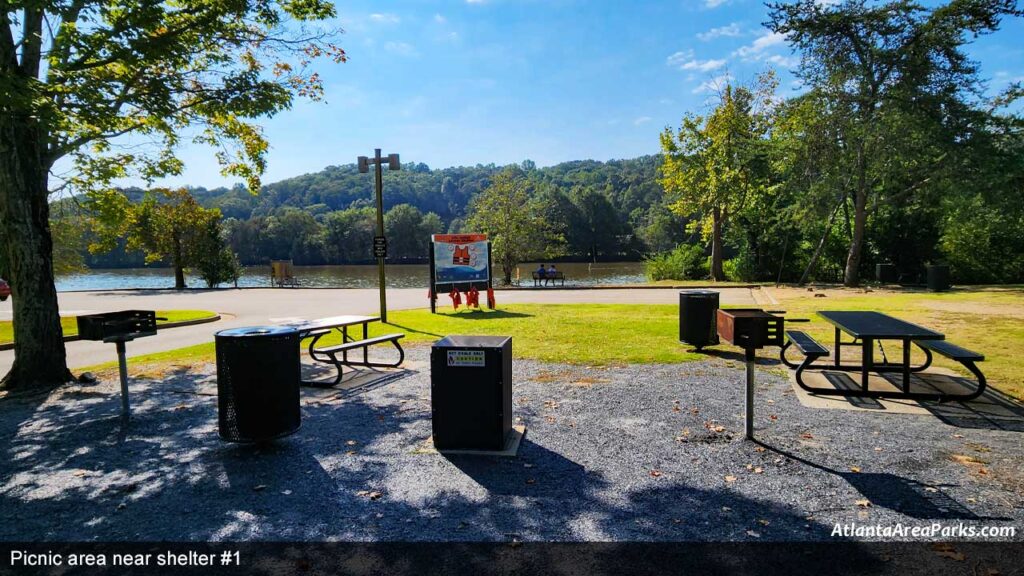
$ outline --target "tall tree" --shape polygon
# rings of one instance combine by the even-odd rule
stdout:
[[[147,263],[167,261],[174,271],[175,289],[182,290],[186,288],[185,269],[196,264],[204,256],[203,248],[209,244],[208,240],[213,230],[218,236],[221,216],[218,209],[204,209],[186,189],[157,189],[146,194],[145,198],[139,203],[132,203],[123,195],[105,195],[102,207],[97,209],[95,230],[98,241],[89,248],[94,252],[109,250],[115,246],[120,239],[125,239],[127,249],[144,251]],[[115,204],[114,200],[118,196],[121,200]]]
[[[199,126],[197,140],[215,145],[225,174],[245,178],[251,190],[257,190],[267,145],[258,128],[244,120],[273,114],[288,107],[294,95],[318,98],[322,91],[318,75],[309,70],[310,61],[323,55],[342,62],[345,53],[328,42],[334,33],[308,29],[309,24],[335,16],[333,5],[325,0],[196,0],[124,2],[116,0],[8,0],[0,2],[0,173],[0,246],[6,251],[14,295],[15,361],[1,384],[8,388],[58,385],[69,379],[54,283],[48,199],[50,170],[59,159],[69,157],[74,170],[64,183],[79,192],[104,189],[113,179],[133,174],[149,179],[181,171],[181,163],[172,152],[184,127]],[[137,147],[119,147],[117,137],[132,132],[154,142],[152,154],[142,154]]]
[[[869,214],[874,207],[919,192],[929,183],[957,151],[956,143],[969,128],[959,123],[972,95],[981,94],[977,67],[962,50],[969,39],[996,30],[1003,16],[1020,14],[1015,0],[956,0],[928,9],[910,0],[896,0],[880,3],[857,0],[827,3],[811,0],[769,4],[769,29],[784,36],[803,55],[797,74],[811,88],[812,97],[826,104],[819,109],[841,127],[842,164],[851,178],[849,193],[853,206],[852,231],[843,280],[850,287],[858,284]]]
[[[510,284],[516,266],[521,262],[544,256],[553,257],[561,247],[561,238],[554,232],[552,227],[543,217],[542,206],[530,196],[528,182],[518,167],[510,167],[492,177],[490,186],[473,199],[470,206],[469,216],[464,229],[468,232],[480,232],[488,234],[492,244],[493,257],[501,266],[504,284]]]
[[[723,266],[724,228],[733,212],[742,208],[749,194],[764,193],[770,183],[765,159],[764,139],[768,132],[772,114],[771,105],[776,82],[772,73],[762,74],[753,87],[727,85],[722,92],[717,106],[707,118],[692,114],[685,116],[677,134],[667,128],[661,135],[661,144],[664,155],[660,181],[671,200],[671,209],[681,215],[699,215],[701,219],[695,221],[711,244],[711,278],[715,281],[725,281]]]
[[[427,238],[424,237],[422,227],[423,215],[420,210],[409,204],[399,204],[387,211],[384,216],[385,232],[388,238],[389,258],[399,259],[408,258],[423,258],[426,254]]]

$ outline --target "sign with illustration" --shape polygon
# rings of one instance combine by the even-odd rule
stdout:
[[[437,234],[432,236],[433,250],[434,284],[456,284],[461,283],[488,282],[490,269],[488,240],[486,234]]]

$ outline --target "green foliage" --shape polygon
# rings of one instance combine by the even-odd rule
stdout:
[[[986,123],[984,107],[976,102],[983,89],[976,64],[967,55],[963,47],[974,37],[995,31],[1004,15],[1021,15],[1014,0],[956,0],[929,9],[908,0],[873,2],[858,0],[825,3],[814,0],[770,3],[769,29],[785,36],[802,57],[797,74],[808,87],[793,117],[804,119],[804,129],[790,125],[791,133],[805,133],[790,150],[798,164],[814,163],[808,179],[825,182],[852,213],[845,279],[847,285],[857,285],[862,266],[871,263],[864,255],[870,220],[878,211],[920,195],[936,194],[966,168],[963,162]],[[823,150],[825,154],[796,150],[802,145]]]
[[[561,245],[561,239],[543,215],[543,207],[531,197],[528,181],[518,167],[509,167],[493,177],[490,186],[473,200],[466,225],[467,230],[488,234],[492,247],[492,258],[502,269],[504,284],[510,284],[514,268],[521,262],[544,257],[549,258],[556,255]]]
[[[665,155],[660,181],[670,199],[670,208],[677,214],[697,217],[693,224],[712,245],[711,276],[713,280],[725,280],[722,269],[723,251],[723,228],[733,215],[758,196],[771,193],[769,166],[766,160],[766,140],[772,119],[773,94],[777,83],[772,73],[761,75],[753,87],[726,85],[720,97],[719,103],[707,118],[689,114],[683,118],[681,129],[674,133],[668,128],[661,134],[661,147]]]
[[[726,260],[723,264],[725,274],[727,281],[740,282],[750,282],[764,278],[764,275],[760,274],[754,257],[750,252],[744,251],[736,257]]]
[[[94,230],[97,240],[89,249],[94,252],[109,250],[123,237],[127,249],[143,251],[147,263],[169,261],[175,270],[176,288],[184,288],[184,269],[205,261],[204,266],[209,267],[223,245],[220,236],[220,211],[201,207],[187,190],[156,189],[145,196],[141,202],[133,203],[123,194],[115,192],[92,196],[96,200],[90,204],[94,217]]]
[[[401,204],[394,207],[385,214],[384,222],[385,226],[385,233],[389,240],[388,253],[389,259],[421,259],[428,258],[430,235],[442,233],[445,229],[443,223],[438,215],[432,212],[425,215],[418,209],[408,204]]]
[[[964,283],[999,283],[1020,282],[1024,277],[1024,239],[1021,232],[1024,228],[1024,207],[1018,205],[1005,211],[988,204],[978,195],[966,198],[959,198],[957,202],[951,202],[946,214],[940,247],[943,255],[950,265],[953,277]]]
[[[209,219],[206,223],[206,229],[199,237],[195,245],[191,250],[191,268],[206,284],[208,288],[214,288],[223,283],[235,283],[241,276],[242,268],[237,256],[226,243],[223,236],[223,230],[219,219]]]
[[[690,280],[707,278],[708,269],[708,261],[701,246],[692,244],[685,244],[679,246],[672,251],[654,255],[645,259],[645,274],[651,281],[666,280]]]
[[[309,66],[319,57],[344,62],[346,54],[330,41],[340,31],[315,27],[316,22],[335,17],[334,5],[323,0],[222,2],[210,0],[188,0],[176,3],[125,4],[106,0],[85,0],[69,3],[40,2],[0,6],[5,22],[20,23],[24,30],[20,69],[7,78],[7,103],[37,120],[46,149],[43,167],[61,157],[71,156],[74,167],[65,182],[79,192],[103,191],[115,179],[135,174],[147,180],[180,172],[183,164],[173,153],[184,127],[197,126],[196,141],[213,145],[224,174],[244,179],[251,190],[257,190],[268,147],[260,129],[246,120],[271,115],[290,107],[295,96],[318,99],[323,95],[320,78]],[[158,145],[148,148],[113,146],[114,138],[132,132]],[[15,54],[15,37],[0,35],[0,54]]]

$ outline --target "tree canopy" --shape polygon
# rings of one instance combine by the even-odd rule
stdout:
[[[50,229],[48,197],[52,185],[79,193],[104,194],[115,179],[132,175],[147,181],[183,170],[174,150],[184,136],[212,146],[225,174],[243,179],[252,191],[258,190],[268,145],[254,119],[286,110],[295,96],[320,99],[323,85],[311,66],[320,57],[343,62],[346,53],[332,43],[337,31],[315,25],[335,15],[333,4],[322,0],[180,0],[173,2],[142,0],[31,0],[0,3],[0,240],[14,293],[15,363],[3,382],[8,387],[60,384],[68,378],[53,278],[53,242]],[[49,178],[59,160],[67,158],[70,166],[55,183]]]

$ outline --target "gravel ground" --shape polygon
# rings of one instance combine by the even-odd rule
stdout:
[[[930,415],[892,415],[801,407],[777,366],[765,364],[758,370],[757,411],[758,444],[742,440],[742,364],[721,357],[694,363],[593,368],[515,361],[514,413],[529,429],[517,458],[445,456],[424,449],[431,430],[426,347],[412,347],[407,371],[380,385],[344,392],[303,389],[303,428],[293,436],[267,446],[235,445],[219,441],[213,366],[133,383],[134,416],[126,431],[121,429],[115,383],[62,389],[48,396],[0,399],[0,432],[5,456],[0,461],[0,541],[158,540],[531,541],[832,541],[835,524],[1017,527],[1016,541],[1024,540],[1024,448],[1021,432],[949,426]]]

